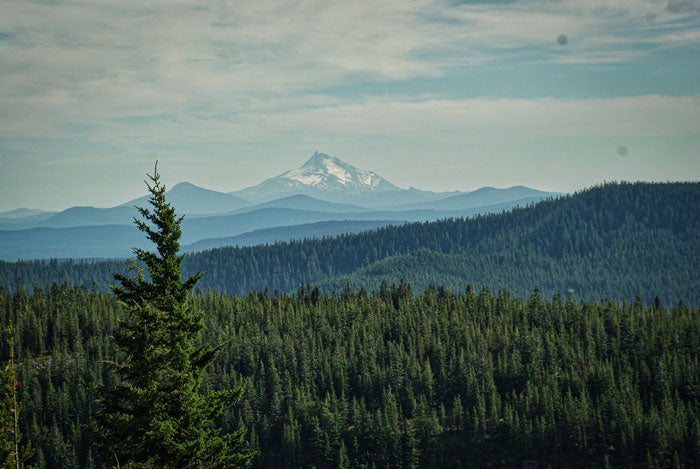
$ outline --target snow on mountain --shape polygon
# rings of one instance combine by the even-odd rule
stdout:
[[[374,172],[358,169],[342,161],[339,158],[316,152],[301,168],[288,171],[278,178],[287,178],[307,185],[316,186],[340,184],[345,187],[353,187],[359,189],[371,190],[377,188],[384,180]]]
[[[276,177],[268,179],[257,185],[234,193],[250,201],[261,202],[292,194],[305,194],[329,200],[354,194],[386,192],[400,189],[371,171],[359,169],[335,157],[322,153],[315,152],[313,156],[299,168],[290,170]]]

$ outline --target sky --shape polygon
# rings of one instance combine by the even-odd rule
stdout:
[[[143,180],[157,159],[166,186],[184,181],[222,192],[238,190],[302,165],[316,151],[331,154],[359,168],[371,170],[400,187],[442,191],[518,185],[569,192],[612,180],[700,180],[700,0],[532,0],[514,1],[372,0],[332,1],[188,1],[0,0],[0,211],[23,207],[58,210],[77,205],[114,206],[146,193]]]

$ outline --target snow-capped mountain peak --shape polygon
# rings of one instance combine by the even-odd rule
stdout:
[[[317,187],[327,186],[332,186],[336,184],[361,190],[363,188],[371,190],[377,187],[384,180],[373,171],[360,170],[344,162],[338,158],[330,156],[326,154],[316,152],[304,165],[298,169],[288,171],[278,177],[297,181],[302,184]]]
[[[258,185],[244,189],[236,193],[250,200],[262,200],[286,194],[299,193],[325,198],[343,195],[373,192],[381,192],[400,189],[371,171],[359,169],[335,157],[323,153],[315,152],[301,167],[287,171],[279,176],[264,181]]]

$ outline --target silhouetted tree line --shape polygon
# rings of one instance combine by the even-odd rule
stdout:
[[[203,378],[202,393],[246,385],[241,401],[215,421],[225,434],[245,426],[248,450],[258,450],[253,467],[521,467],[523,461],[537,461],[541,467],[700,467],[700,310],[681,302],[669,309],[660,302],[579,302],[572,295],[545,297],[538,290],[521,297],[469,288],[458,293],[430,286],[417,296],[407,282],[389,285],[384,281],[375,292],[345,288],[333,295],[305,286],[290,295],[253,292],[245,296],[198,293],[191,298],[192,307],[205,312],[202,342],[226,344]],[[33,459],[43,468],[103,467],[83,426],[95,404],[90,389],[114,379],[101,361],[116,359],[112,336],[121,313],[113,295],[86,288],[55,284],[28,292],[20,284],[12,294],[0,286],[0,331],[14,323],[22,434],[37,448]],[[9,357],[8,344],[0,340],[0,361]]]

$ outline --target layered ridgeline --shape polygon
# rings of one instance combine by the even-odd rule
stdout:
[[[246,384],[241,403],[226,409],[217,423],[227,433],[244,426],[249,447],[259,451],[252,467],[280,468],[419,467],[522,467],[524,461],[535,461],[541,467],[700,467],[700,309],[679,304],[671,308],[644,304],[580,303],[570,296],[547,299],[534,292],[522,298],[473,290],[451,295],[438,287],[416,297],[406,283],[372,294],[345,290],[332,298],[304,288],[297,295],[273,297],[263,294],[234,297],[211,294],[194,296],[193,307],[205,313],[205,341],[225,345],[203,381],[202,390],[230,389]],[[47,468],[92,468],[100,466],[84,426],[93,403],[89,388],[109,382],[112,376],[104,362],[115,357],[112,335],[121,313],[113,295],[54,285],[46,291],[0,293],[0,329],[12,320],[16,327],[21,432],[38,450],[34,461]],[[8,360],[7,343],[1,342],[0,360]]]
[[[560,195],[520,186],[501,189],[485,187],[469,192],[435,192],[398,188],[373,172],[356,168],[338,158],[316,152],[304,165],[235,193],[224,193],[210,190],[184,182],[175,185],[165,194],[179,214],[187,215],[182,226],[183,250],[189,251],[224,246],[243,246],[332,235],[344,232],[356,232],[390,224],[434,220],[451,217],[468,217],[476,214],[493,213]],[[132,247],[147,248],[147,242],[131,222],[138,213],[135,207],[147,204],[145,196],[111,208],[73,207],[58,213],[38,213],[34,210],[21,209],[0,213],[0,259],[8,261],[35,259],[97,258],[108,259],[129,257]]]
[[[485,286],[494,291],[504,288],[523,296],[537,285],[544,294],[573,291],[576,297],[594,301],[607,298],[630,301],[639,295],[647,304],[657,297],[667,305],[681,300],[700,305],[700,193],[700,183],[615,183],[602,185],[579,193],[500,214],[385,227],[375,231],[322,239],[277,243],[273,245],[241,248],[223,248],[186,255],[184,268],[188,275],[202,269],[207,273],[200,283],[202,290],[215,289],[220,292],[246,294],[251,290],[293,292],[302,284],[317,284],[325,291],[341,291],[347,282],[354,287],[379,288],[382,281],[398,283],[403,278],[419,291],[431,284],[444,285],[454,291],[461,290],[470,284]],[[112,282],[110,273],[124,270],[126,264],[115,262],[55,262],[0,263],[0,281],[11,289],[19,277],[28,287],[59,282],[79,283],[104,289]]]

